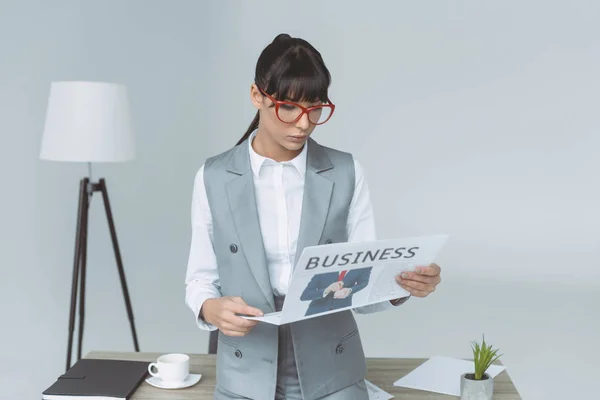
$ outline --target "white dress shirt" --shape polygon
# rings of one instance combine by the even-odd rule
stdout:
[[[278,162],[260,155],[253,150],[252,142],[256,134],[256,130],[248,140],[251,166],[253,175],[257,208],[269,275],[274,295],[283,297],[287,293],[297,249],[304,187],[308,142],[304,147],[300,154],[290,161]],[[194,186],[191,214],[192,230],[192,237],[186,275],[186,304],[193,311],[199,328],[215,331],[216,327],[203,321],[198,316],[205,299],[221,297],[219,278],[216,258],[213,246],[212,216],[205,189],[203,177],[204,164],[196,174]],[[355,191],[351,202],[347,224],[348,241],[370,241],[376,238],[374,219],[369,193],[362,166],[354,159],[355,173]],[[371,313],[395,307],[388,301],[356,308],[356,313]]]

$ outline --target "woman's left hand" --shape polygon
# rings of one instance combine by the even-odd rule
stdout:
[[[428,266],[417,267],[414,272],[407,271],[396,277],[396,281],[401,287],[410,292],[412,296],[419,297],[425,297],[434,292],[437,286],[441,281],[441,269],[439,265],[433,263]]]

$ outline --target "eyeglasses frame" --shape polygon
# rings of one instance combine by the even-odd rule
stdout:
[[[288,101],[284,101],[278,100],[264,91],[264,90],[257,86],[258,90],[275,104],[276,115],[279,120],[284,123],[291,124],[295,123],[301,119],[304,114],[307,114],[307,118],[309,122],[314,125],[321,125],[329,121],[333,115],[335,109],[335,105],[331,101],[327,104],[309,107],[308,108],[296,103]],[[289,122],[287,121],[283,121],[279,116],[279,109],[281,105],[291,105],[300,108],[302,112],[299,115],[295,120]],[[317,123],[312,122],[308,116],[310,112],[314,110],[320,108],[330,108],[331,112],[327,119],[325,121]]]

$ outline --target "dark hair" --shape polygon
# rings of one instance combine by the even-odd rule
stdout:
[[[331,76],[319,52],[307,41],[299,38],[293,38],[287,34],[283,33],[276,36],[274,40],[263,50],[258,59],[254,79],[256,85],[267,93],[278,99],[288,99],[292,101],[311,101],[320,100],[324,102],[329,102],[328,91],[331,81]],[[236,146],[245,141],[258,126],[259,122],[259,111],[256,116]]]

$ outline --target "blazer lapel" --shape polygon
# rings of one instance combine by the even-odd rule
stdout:
[[[302,251],[305,247],[319,244],[327,217],[333,189],[333,181],[319,174],[334,167],[322,146],[309,137],[307,152],[307,166],[306,170],[300,227],[297,246],[295,263],[297,263]]]
[[[258,214],[252,170],[250,164],[248,145],[247,139],[238,146],[229,162],[227,170],[239,176],[229,181],[226,185],[229,206],[240,242],[240,246],[246,258],[247,262],[265,297],[274,311],[275,307],[270,279],[268,273],[266,258]]]

